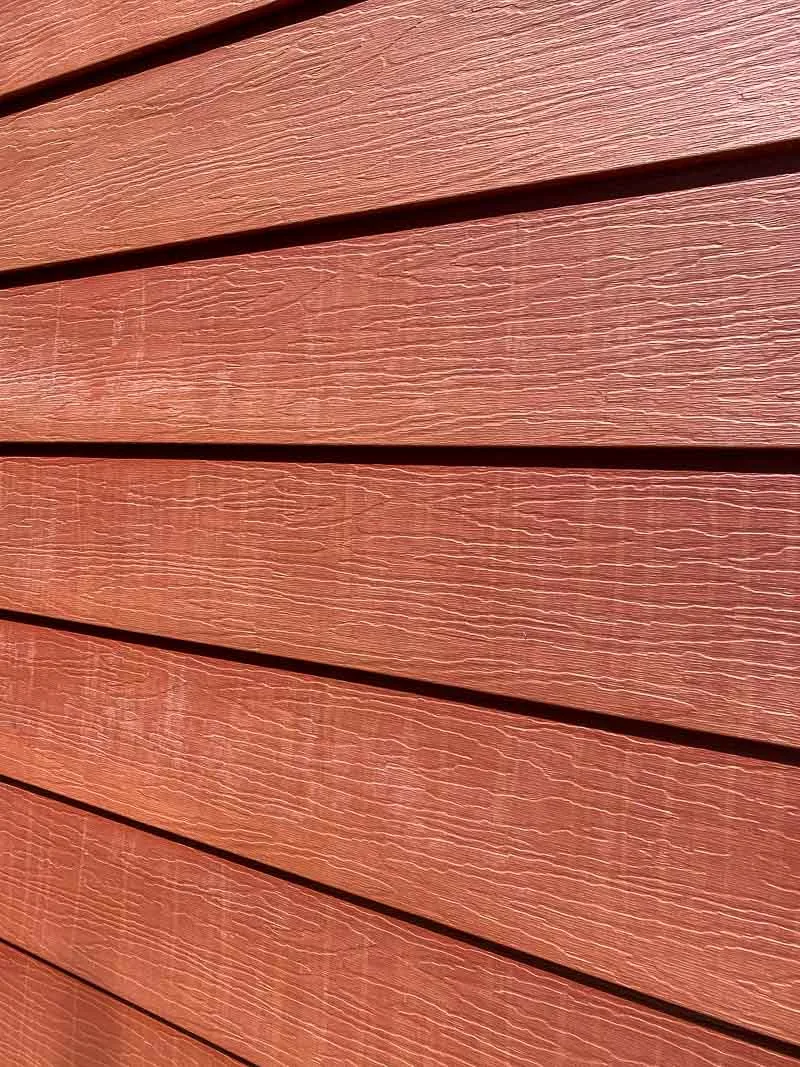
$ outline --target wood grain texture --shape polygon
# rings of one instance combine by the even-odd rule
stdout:
[[[0,52],[0,96],[81,68],[112,59],[122,54],[198,28],[257,6],[256,0],[149,0],[143,3],[132,0],[73,0],[67,5],[57,0],[16,0],[0,5],[2,17],[2,48]]]
[[[459,0],[370,0],[73,96],[7,119],[0,137],[0,268],[10,268],[410,202],[752,145],[795,136],[800,90],[796,11],[779,0],[711,0],[707,3],[653,5],[642,0],[626,0],[599,6],[592,0],[474,0],[467,13]]]
[[[796,312],[800,291],[795,249],[800,245],[800,184],[793,175],[609,203],[584,205],[209,261],[191,262],[0,292],[1,421],[5,440],[364,442],[503,444],[800,444],[800,338]]]
[[[0,773],[443,922],[487,938],[734,1020],[786,1020],[800,934],[800,857],[795,838],[799,819],[794,768],[313,677],[4,622],[0,626]]]
[[[192,1039],[116,1000],[5,945],[0,946],[0,1063],[9,1067],[236,1067],[236,1061]]]
[[[797,738],[799,475],[717,472],[379,465],[5,456],[0,465],[3,553],[0,557],[0,606],[490,690],[545,701],[745,735]]]
[[[24,947],[141,1004],[259,1064],[451,1067],[572,1067],[576,1063],[606,1067],[781,1064],[790,1061],[735,1040],[448,938],[215,858],[93,815],[5,786],[0,787],[0,839],[5,862],[0,866],[0,932]]]

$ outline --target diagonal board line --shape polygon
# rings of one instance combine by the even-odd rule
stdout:
[[[76,973],[71,971],[16,943],[0,935],[0,944],[13,951],[66,978],[90,989],[113,1001],[135,1011],[139,1014],[227,1058],[231,1063],[248,1067],[259,1067],[252,1061],[248,1060],[144,1007]]]
[[[626,1002],[634,1003],[657,1012],[739,1040],[750,1045],[800,1060],[800,1045],[684,1006],[607,979],[463,931],[432,919],[245,857],[183,836],[25,782],[0,773],[0,784],[106,819],[148,835],[180,845],[223,862],[254,871],[335,899],[347,904],[387,917],[569,981],[604,993]]]
[[[30,84],[5,94],[0,93],[0,119],[97,87],[131,77],[153,68],[163,66],[253,37],[267,33],[363,2],[363,0],[269,0],[244,11],[141,46],[124,52]]]
[[[0,609],[0,620],[124,643],[310,676],[327,678],[371,688],[407,693],[512,715],[522,715],[592,730],[725,754],[790,766],[800,766],[800,748],[787,744],[723,734],[649,720],[641,720],[599,711],[551,704],[405,676],[385,674],[361,668],[301,659],[126,629],[100,624],[9,609]]]
[[[455,223],[576,205],[608,202],[779,176],[800,171],[800,137],[734,150],[696,155],[563,178],[483,190],[479,192],[392,205],[365,211],[200,238],[0,271],[0,290],[168,265],[311,245],[422,228],[434,228]]]

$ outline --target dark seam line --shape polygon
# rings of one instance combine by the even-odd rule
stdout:
[[[0,290],[203,260],[339,241],[564,207],[641,198],[645,196],[710,187],[793,173],[800,169],[800,137],[730,151],[686,157],[592,173],[396,205],[364,211],[211,236],[0,271]]]
[[[800,748],[781,743],[735,736],[602,712],[545,703],[452,685],[357,668],[233,648],[214,644],[7,609],[0,609],[0,620],[170,652],[229,662],[412,695],[512,715],[518,715],[605,733],[789,766],[800,766]]]
[[[135,830],[206,855],[222,862],[253,871],[340,901],[344,903],[432,933],[522,965],[642,1006],[657,1012],[742,1041],[751,1045],[800,1059],[800,1045],[684,1006],[578,969],[458,929],[449,925],[322,882],[188,838],[174,832],[146,824],[117,813],[0,773],[1,784],[119,824]]]
[[[81,92],[115,82],[250,38],[271,32],[358,4],[363,0],[273,0],[273,2],[255,5],[250,9],[135,48],[81,67],[52,76],[0,95],[0,120]]]
[[[564,470],[571,469],[676,472],[792,474],[800,473],[800,447],[672,446],[613,446],[571,445],[563,446],[401,445],[188,443],[184,442],[127,442],[13,441],[0,443],[0,462],[5,458],[29,458],[219,462],[382,466],[475,467]]]
[[[0,935],[0,944],[29,959],[132,1010],[177,1033],[226,1057],[232,1062],[248,1067],[258,1067],[258,1065],[189,1030],[114,992],[81,975],[74,972]]]

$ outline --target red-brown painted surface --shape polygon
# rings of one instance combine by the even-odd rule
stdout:
[[[799,816],[795,769],[766,761],[618,734],[339,681],[3,622],[0,645],[9,673],[0,682],[0,726],[10,739],[0,757],[2,773],[531,952],[735,1020],[749,1018],[780,1027],[800,929],[800,894],[786,860]],[[715,939],[705,937],[709,914],[714,914]]]
[[[60,0],[16,0],[2,5],[2,49],[0,53],[0,107],[4,95],[123,55],[258,7],[268,8],[273,5],[255,0],[103,0],[71,0],[67,5]]]
[[[611,1065],[724,1062],[731,1065],[784,1063],[786,1059],[682,1021],[664,1019],[658,1013],[442,935],[76,809],[0,785],[0,833],[10,861],[1,874],[0,919],[8,936],[24,947],[145,1006],[261,1064],[403,1064],[470,1064],[498,1067],[600,1062]]]
[[[236,1067],[237,1061],[122,1002],[5,944],[0,944],[0,1031],[2,1038],[0,1062],[17,1067],[154,1067]]]
[[[69,458],[5,458],[0,463],[3,553],[0,557],[0,606],[404,676],[734,734],[774,730],[797,736],[800,611],[800,475],[656,470],[518,468],[478,466]]]
[[[615,445],[800,444],[800,332],[796,311],[799,298],[800,186],[795,174],[726,185],[545,210],[145,269],[0,291],[0,357],[5,368],[0,413],[6,439],[316,443]]]
[[[0,102],[18,110],[0,121],[0,273],[0,295],[0,791],[0,1062],[22,1067],[226,1067],[530,1067],[781,1067],[800,1054],[797,808],[800,445],[795,117],[800,89],[796,13],[776,2],[644,3],[376,0],[326,5],[291,4],[269,25],[243,0],[72,5],[57,20],[50,3],[17,5],[0,27]],[[69,74],[143,47],[136,66],[95,70],[91,88]],[[248,23],[214,46],[211,23],[242,14]],[[56,77],[48,104],[16,92]],[[147,48],[187,32],[179,53]]]
[[[599,5],[592,0],[475,0],[466,12],[462,0],[365,0],[352,6],[35,108],[5,121],[0,146],[0,269],[379,208],[392,204],[466,193],[719,150],[738,149],[796,135],[800,90],[797,55],[797,23],[781,0],[724,0],[656,5],[644,0]]]

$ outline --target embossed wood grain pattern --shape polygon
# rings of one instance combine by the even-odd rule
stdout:
[[[568,965],[737,1020],[786,1017],[800,934],[800,860],[793,835],[799,819],[795,768],[347,683],[5,622],[0,625],[0,657],[7,666],[0,680],[0,773],[396,906]],[[712,914],[715,938],[706,938]]]
[[[69,4],[53,0],[16,0],[2,5],[2,46],[0,50],[0,96],[44,80],[60,76],[80,68],[114,58],[124,53],[200,27],[256,6],[256,0],[162,0],[146,0],[145,4],[130,0],[70,0]]]
[[[728,1065],[777,1064],[791,1061],[714,1032],[463,943],[112,822],[5,786],[0,787],[0,831],[5,862],[0,867],[0,934],[179,1023],[260,1064],[409,1065],[469,1067],[571,1067],[575,1064],[632,1065]]]
[[[521,4],[514,0],[475,0],[467,11],[458,0],[370,0],[61,100],[6,120],[0,138],[0,269],[375,208],[382,206],[758,144],[795,136],[800,89],[796,12],[779,0],[716,0],[688,5],[627,0],[601,6],[589,0],[551,0]]]
[[[796,737],[800,475],[719,472],[382,465],[8,456],[0,464],[3,552],[0,556],[0,606],[457,684],[546,701],[736,733]]]
[[[793,175],[718,187],[550,210],[229,258],[174,265],[0,291],[1,420],[5,439],[574,444],[800,443],[800,340],[796,312],[800,289],[796,260],[800,229],[798,177]]]
[[[0,946],[0,1063],[13,1067],[181,1067],[236,1067],[235,1060],[202,1044],[116,1000],[5,945]]]

